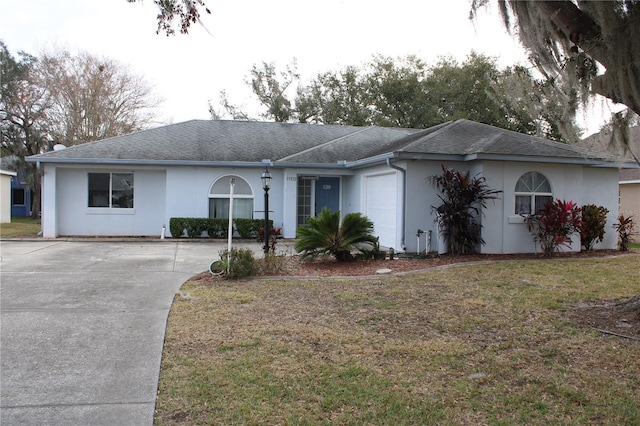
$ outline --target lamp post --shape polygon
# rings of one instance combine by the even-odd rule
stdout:
[[[264,200],[265,207],[265,211],[264,218],[265,216],[264,235],[264,252],[266,255],[269,251],[270,230],[269,225],[269,196],[268,192],[270,188],[270,185],[272,177],[270,172],[268,170],[267,166],[265,166],[265,170],[262,174],[261,178],[263,186],[265,193],[265,202]]]

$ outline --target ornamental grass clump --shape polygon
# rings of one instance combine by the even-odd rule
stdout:
[[[529,231],[534,237],[534,242],[539,242],[542,250],[545,256],[553,256],[562,246],[569,247],[572,241],[572,235],[580,231],[582,225],[581,214],[581,208],[571,201],[558,200],[546,202],[541,212],[524,217]]]

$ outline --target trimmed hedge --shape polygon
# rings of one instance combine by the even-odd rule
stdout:
[[[205,236],[204,231],[209,238],[228,238],[228,219],[212,218],[197,218],[171,217],[169,224],[169,230],[173,238],[180,238],[185,236],[189,238],[197,238]],[[233,222],[234,233],[238,234],[240,238],[245,239],[255,238],[264,226],[264,220],[258,219],[249,219],[235,218]],[[273,229],[273,221],[270,219],[270,228]]]

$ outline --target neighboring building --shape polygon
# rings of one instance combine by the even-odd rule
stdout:
[[[29,217],[31,214],[31,207],[33,196],[33,191],[28,186],[26,182],[26,170],[18,170],[16,163],[17,157],[12,155],[10,156],[2,157],[2,168],[8,170],[15,171],[17,174],[15,178],[11,180],[11,217]]]
[[[14,180],[17,174],[16,172],[2,169],[0,169],[0,223],[7,223],[11,222],[11,186],[12,180]]]
[[[619,213],[625,216],[625,217],[632,216],[636,224],[635,232],[640,233],[640,169],[621,170],[619,185],[620,197],[620,202]],[[640,237],[637,235],[631,239],[636,242],[640,241]]]
[[[521,216],[550,198],[572,200],[580,205],[590,203],[606,206],[611,212],[607,229],[611,229],[617,210],[618,163],[611,158],[574,147],[465,120],[457,120],[423,130],[394,128],[206,120],[194,120],[80,145],[27,158],[43,172],[42,224],[44,237],[81,235],[90,236],[158,236],[171,217],[225,217],[229,201],[229,180],[235,177],[234,217],[264,218],[264,194],[260,178],[266,166],[272,174],[269,216],[288,238],[295,238],[297,227],[326,206],[341,213],[360,212],[373,221],[381,245],[411,252],[424,249],[428,236],[433,235],[428,250],[439,250],[433,206],[441,204],[428,178],[440,174],[442,164],[486,177],[489,187],[503,191],[500,199],[489,203],[482,217],[484,246],[482,253],[509,253],[538,251]],[[608,231],[598,248],[616,248],[616,236]],[[578,239],[571,250],[580,250]]]
[[[632,215],[636,223],[636,231],[640,233],[640,168],[621,169],[619,176],[619,206],[618,213],[627,217]],[[640,127],[637,126],[630,129],[630,146],[631,152],[624,148],[620,142],[615,143],[612,139],[610,132],[603,132],[592,135],[580,142],[579,145],[595,152],[601,152],[619,156],[625,158],[629,161],[633,161],[634,154],[637,158],[640,158]],[[635,241],[640,241],[640,238],[635,237]]]

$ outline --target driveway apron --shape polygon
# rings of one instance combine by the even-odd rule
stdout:
[[[225,245],[218,243],[162,241],[124,242],[39,240],[35,241],[3,241],[0,245],[0,425],[152,425],[166,322],[174,295],[183,283],[194,274],[205,271]]]

